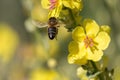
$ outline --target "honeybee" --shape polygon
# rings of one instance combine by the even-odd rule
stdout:
[[[50,17],[48,21],[47,26],[45,23],[41,23],[37,21],[33,21],[33,24],[39,27],[40,28],[44,27],[48,27],[48,36],[50,40],[54,40],[52,39],[57,38],[58,30],[59,25],[58,22],[57,18],[53,17]]]

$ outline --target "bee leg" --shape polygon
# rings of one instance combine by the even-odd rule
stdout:
[[[59,23],[58,25],[57,23],[56,27],[60,27]]]

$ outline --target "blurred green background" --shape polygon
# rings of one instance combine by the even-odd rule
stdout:
[[[41,29],[35,28],[34,27],[29,21],[33,5],[34,0],[0,0],[0,80],[79,80],[76,75],[76,68],[79,67],[75,65],[71,65],[67,63],[67,54],[68,56],[67,47],[68,45],[71,40],[71,33],[69,32],[64,28],[60,28],[59,31],[58,36],[58,40],[56,40],[50,41],[48,38],[46,28]],[[111,28],[111,41],[110,45],[106,51],[105,52],[106,57],[104,58],[108,67],[111,68],[119,66],[120,56],[120,5],[119,7],[120,0],[83,0],[84,4],[84,7],[80,15],[84,18],[91,18],[95,20],[100,25],[109,25]],[[41,1],[39,0],[35,0],[39,2]],[[38,13],[42,13],[40,12],[38,11]]]

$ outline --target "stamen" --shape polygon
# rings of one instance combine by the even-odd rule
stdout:
[[[52,3],[56,2],[56,0],[50,0],[51,4]]]
[[[57,0],[49,0],[50,2],[50,9],[49,7],[50,10],[54,9],[57,4]]]
[[[86,37],[84,40],[84,41],[86,48],[91,47],[95,46],[94,45],[93,39],[87,36]]]

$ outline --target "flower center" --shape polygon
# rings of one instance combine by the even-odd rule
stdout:
[[[49,9],[51,10],[55,8],[58,2],[57,0],[49,0],[50,4],[50,8]]]
[[[86,48],[91,47],[95,46],[94,45],[93,39],[87,36],[86,37],[84,40],[85,46]]]

